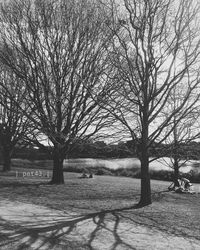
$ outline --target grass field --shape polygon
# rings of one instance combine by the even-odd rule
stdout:
[[[152,196],[153,204],[149,206],[136,209],[135,204],[139,201],[140,187],[140,180],[131,178],[107,176],[96,176],[92,179],[80,179],[80,174],[74,173],[65,173],[65,184],[56,186],[45,185],[49,179],[45,176],[25,177],[15,176],[15,170],[7,176],[5,175],[0,175],[0,204],[4,213],[4,217],[1,216],[1,227],[6,233],[0,233],[1,239],[0,249],[18,249],[45,249],[43,244],[43,248],[39,248],[36,242],[37,237],[44,237],[43,234],[47,234],[58,232],[59,226],[59,237],[50,245],[46,249],[90,249],[98,250],[109,249],[114,250],[127,249],[200,249],[197,247],[200,242],[200,230],[199,226],[200,216],[199,210],[200,204],[200,184],[195,184],[196,194],[180,194],[167,192],[168,182],[158,181],[152,181]],[[6,216],[7,211],[13,211],[12,216],[20,210],[20,206],[24,208],[23,212],[25,215],[31,206],[35,219],[39,219],[37,226],[34,230],[30,224],[25,225],[25,220],[21,212],[20,230],[15,237],[8,233],[9,229],[17,225],[19,219],[11,221],[10,217]],[[61,213],[65,216],[74,215],[73,220],[66,217],[55,221],[55,216],[49,218],[45,226],[40,223],[41,219],[37,213],[39,208],[48,209],[54,211],[54,213]],[[15,242],[16,248],[11,247],[10,239],[17,238]],[[47,244],[52,239],[52,235],[45,238]],[[62,241],[64,236],[67,237],[67,243]],[[37,248],[31,248],[31,244],[36,244]],[[27,169],[15,169],[21,171],[27,171]],[[184,244],[182,248],[180,244]]]
[[[136,178],[140,178],[140,161],[136,158],[109,159],[78,158],[80,159],[69,159],[64,161],[64,171],[69,172],[74,172],[81,173],[84,171],[98,175],[109,175],[131,177]],[[167,166],[170,164],[170,159],[166,157],[161,159],[154,161],[150,163],[150,173],[151,179],[162,180],[166,180],[170,181],[173,180],[173,170]],[[12,159],[12,165],[13,167],[34,169],[41,168],[48,170],[52,170],[53,166],[53,162],[50,160],[41,160],[33,161],[22,159]],[[187,162],[185,166],[180,168],[180,172],[181,171],[185,178],[189,178],[192,182],[196,183],[200,183],[200,169],[198,161]]]

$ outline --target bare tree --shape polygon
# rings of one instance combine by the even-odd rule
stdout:
[[[184,109],[187,109],[187,101],[199,84],[199,72],[198,63],[200,50],[199,47],[199,25],[197,17],[199,6],[195,1],[182,0],[178,1],[166,0],[151,0],[147,1],[143,0],[124,0],[122,5],[118,6],[115,1],[110,1],[109,8],[112,12],[112,22],[108,23],[108,26],[115,35],[112,40],[113,44],[113,48],[109,51],[111,64],[116,68],[116,73],[112,76],[111,83],[113,91],[110,97],[110,105],[106,104],[106,108],[123,126],[123,130],[125,130],[131,135],[132,139],[138,143],[138,156],[141,162],[141,194],[140,205],[151,204],[151,192],[149,170],[149,149],[154,142],[163,142],[174,131],[175,123],[163,137],[162,131],[172,123],[174,116]],[[165,119],[161,120],[161,113],[168,103],[169,97],[173,91],[180,82],[187,89],[181,99],[178,106],[171,112],[167,113]],[[190,103],[190,108],[196,103],[198,98],[194,97]]]
[[[0,58],[3,64],[7,66],[11,70],[22,80],[27,91],[27,95],[25,101],[31,111],[31,115],[21,106],[21,110],[37,128],[48,140],[53,149],[52,156],[54,165],[53,170],[53,175],[51,183],[59,184],[64,183],[63,172],[63,162],[75,140],[79,138],[86,139],[98,133],[102,129],[110,124],[110,120],[109,116],[98,104],[107,97],[106,84],[110,69],[107,58],[107,50],[112,34],[106,27],[106,22],[105,18],[102,14],[100,6],[97,2],[80,0],[82,1],[58,1],[50,0],[34,1],[16,0],[1,6],[1,35],[2,47],[0,51]],[[97,101],[90,97],[90,89],[95,89],[97,93],[96,97]],[[45,146],[37,140],[37,145],[43,147]]]
[[[190,95],[190,96],[184,106],[184,108],[177,113],[173,112],[181,105],[183,97],[187,94],[185,93],[188,89],[188,85],[186,88],[186,82],[183,86],[180,82],[173,90],[162,112],[163,116],[163,120],[167,118],[169,113],[173,113],[174,115],[171,121],[168,125],[163,131],[162,133],[165,140],[166,147],[164,147],[164,154],[170,155],[170,161],[165,161],[165,164],[169,167],[173,169],[174,173],[174,184],[178,186],[178,179],[180,176],[179,169],[187,163],[195,155],[192,155],[191,151],[184,150],[190,145],[190,143],[199,137],[199,120],[198,118],[199,114],[198,109],[199,111],[199,102],[194,103],[194,100],[198,100],[198,89],[195,89],[194,93]],[[172,131],[168,137],[164,136],[169,134],[169,131]]]
[[[25,117],[21,111],[20,106],[24,104],[25,92],[22,88],[19,80],[13,73],[3,68],[1,69],[0,78],[1,85],[0,90],[0,147],[2,152],[3,160],[3,171],[9,171],[11,168],[11,159],[14,149],[16,145],[24,144],[27,140],[27,136],[29,136],[32,131],[32,128],[29,120]],[[17,101],[18,105],[15,105]]]

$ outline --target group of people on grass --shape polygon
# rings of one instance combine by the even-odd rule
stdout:
[[[83,171],[82,176],[81,174],[80,178],[93,178],[93,174],[91,173],[87,174],[86,171]]]
[[[180,178],[176,180],[168,187],[169,191],[171,191],[184,192],[184,191],[186,192],[191,191],[192,183],[186,178],[180,177],[182,178]]]

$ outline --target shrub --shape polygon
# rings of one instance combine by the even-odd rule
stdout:
[[[98,168],[96,169],[98,170],[94,171],[95,175],[112,175],[112,173],[109,169],[105,168]]]

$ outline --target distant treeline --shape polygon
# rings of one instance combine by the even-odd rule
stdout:
[[[107,144],[103,141],[94,142],[75,143],[68,155],[69,158],[118,158],[137,157],[140,150],[137,143],[134,143],[134,141],[121,142],[117,144]],[[153,143],[155,144],[149,149],[149,153],[151,157],[173,157],[173,154],[178,154],[180,158],[187,159],[192,159],[196,160],[200,159],[200,142],[191,142],[187,144],[179,144],[176,148],[172,145],[160,144]],[[14,153],[13,158],[18,158],[34,160],[42,160],[51,159],[51,154],[41,149],[36,148],[32,147],[20,148],[16,147]]]

